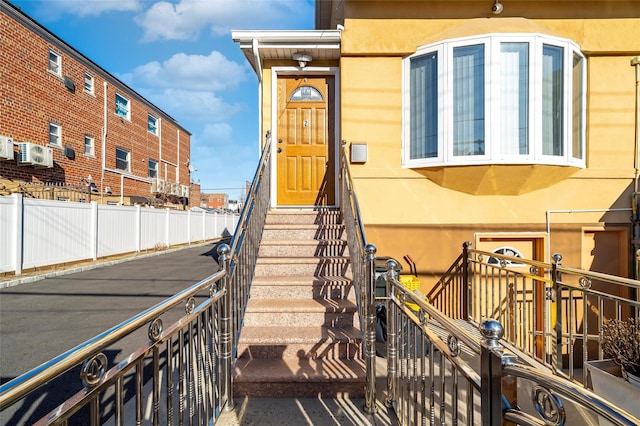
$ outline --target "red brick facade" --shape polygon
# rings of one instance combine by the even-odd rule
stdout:
[[[188,163],[190,152],[190,133],[169,116],[106,71],[95,64],[8,3],[3,2],[0,19],[0,135],[13,138],[16,156],[19,142],[30,142],[53,149],[53,167],[36,167],[32,165],[19,165],[17,160],[0,160],[0,179],[16,182],[42,182],[80,186],[90,176],[100,194],[108,187],[114,195],[162,198],[181,205],[183,192],[189,190],[190,182]],[[149,159],[157,161],[157,177],[185,187],[175,185],[178,195],[171,195],[167,184],[165,191],[151,192],[152,181],[149,170]],[[116,166],[116,146],[128,152],[129,170],[119,170]],[[116,94],[128,100],[129,118],[124,118],[116,113]],[[49,143],[50,124],[58,125],[62,133],[58,144]],[[50,70],[50,54],[60,58],[59,75]],[[85,137],[93,138],[94,154],[85,154]],[[156,119],[157,135],[149,131],[149,114]],[[85,88],[85,75],[93,76],[93,93]]]

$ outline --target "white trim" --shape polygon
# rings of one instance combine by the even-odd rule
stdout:
[[[334,190],[335,198],[335,205],[327,207],[338,207],[340,198],[338,173],[339,173],[340,150],[341,146],[340,141],[340,67],[316,67],[308,66],[302,70],[297,67],[273,67],[271,71],[272,75],[271,82],[271,124],[272,134],[271,147],[273,155],[271,157],[271,208],[278,207],[277,192],[277,177],[278,173],[277,166],[278,115],[278,100],[277,93],[278,77],[288,75],[330,75],[334,77],[334,120],[335,126],[334,133],[334,151],[335,159],[334,164],[335,186]],[[292,206],[287,205],[287,207],[296,207]]]

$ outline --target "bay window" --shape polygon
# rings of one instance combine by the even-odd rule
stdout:
[[[404,61],[403,165],[407,167],[478,164],[551,164],[584,167],[585,61],[577,46],[572,41],[536,34],[493,34],[446,41],[423,47]]]

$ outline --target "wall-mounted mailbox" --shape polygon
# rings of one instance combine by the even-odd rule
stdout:
[[[367,144],[362,142],[352,142],[350,146],[350,159],[351,163],[366,163],[367,159]]]

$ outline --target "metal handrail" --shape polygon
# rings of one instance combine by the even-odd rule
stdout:
[[[387,319],[389,376],[388,381],[388,403],[393,406],[402,424],[434,421],[439,424],[451,424],[461,421],[466,424],[477,424],[470,419],[479,414],[483,424],[501,424],[503,420],[528,425],[569,424],[584,423],[584,417],[594,418],[599,416],[620,425],[636,425],[640,420],[572,380],[540,370],[539,366],[526,365],[527,357],[519,359],[502,338],[504,330],[496,320],[486,320],[478,325],[479,334],[473,335],[431,304],[420,291],[407,289],[397,278],[396,260],[387,261],[387,290],[391,304]],[[518,399],[528,397],[522,389],[531,386],[532,390],[533,414],[520,409],[531,405]],[[463,346],[481,362],[471,364],[460,359]],[[566,401],[581,406],[580,410],[566,411],[562,408]],[[434,393],[434,386],[440,393]]]
[[[0,386],[0,411],[24,397],[29,393],[39,388],[84,361],[90,356],[102,350],[138,329],[144,326],[152,320],[205,289],[209,288],[226,274],[222,270],[214,274],[148,309],[84,342],[31,370]]]
[[[376,311],[375,306],[375,257],[376,249],[374,245],[367,243],[364,227],[362,221],[357,197],[355,193],[346,150],[346,144],[343,140],[343,146],[341,152],[340,174],[341,188],[340,194],[341,198],[340,206],[346,231],[348,245],[359,319],[365,353],[366,378],[365,401],[365,412],[370,413],[376,412],[376,393],[375,389],[376,375],[375,363],[376,359],[375,342]]]

